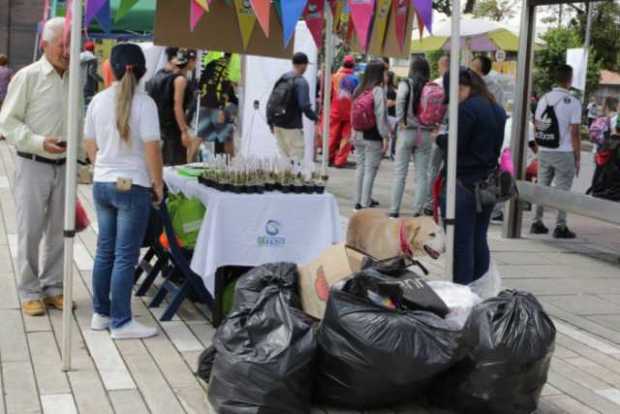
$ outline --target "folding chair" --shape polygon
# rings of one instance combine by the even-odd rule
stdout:
[[[150,288],[158,275],[166,269],[168,264],[167,255],[165,251],[160,244],[158,239],[162,231],[162,225],[158,213],[151,207],[149,222],[146,234],[144,239],[143,246],[149,248],[136,268],[134,276],[135,283],[138,282],[143,273],[147,274],[136,292],[136,296],[144,296]],[[156,260],[152,266],[151,261],[155,256]]]
[[[167,252],[171,265],[164,275],[164,281],[148,307],[158,307],[170,292],[172,295],[172,299],[165,310],[160,320],[163,321],[170,321],[184,300],[191,295],[199,302],[204,303],[207,307],[209,315],[206,315],[210,320],[214,305],[213,298],[204,285],[202,278],[191,270],[187,253],[179,245],[172,224],[165,199],[157,210],[162,222],[165,233],[168,239],[169,247]],[[178,284],[172,281],[172,276],[176,273],[182,277]]]

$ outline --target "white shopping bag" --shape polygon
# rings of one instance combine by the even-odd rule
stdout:
[[[429,281],[428,284],[446,304],[450,311],[445,319],[454,323],[459,329],[463,328],[474,306],[481,302],[480,297],[472,291],[471,287],[461,285],[446,281]]]
[[[488,272],[480,278],[468,285],[474,293],[475,293],[483,300],[497,296],[501,289],[501,277],[494,261],[492,259],[490,265]]]

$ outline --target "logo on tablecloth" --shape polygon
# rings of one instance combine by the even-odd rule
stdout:
[[[286,243],[286,238],[277,236],[280,234],[282,226],[280,222],[273,220],[268,220],[265,225],[265,235],[257,237],[257,243],[259,247],[283,247]]]

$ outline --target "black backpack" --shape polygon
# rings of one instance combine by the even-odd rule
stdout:
[[[559,148],[561,137],[558,119],[555,110],[556,105],[568,97],[563,97],[554,105],[549,105],[548,102],[540,120],[536,120],[535,125],[535,142],[541,147],[555,149]]]
[[[594,197],[619,202],[620,200],[620,139],[609,141],[600,151],[608,151],[608,158],[603,165],[596,165],[591,187],[585,193]]]
[[[296,104],[295,93],[295,83],[297,76],[286,78],[283,75],[276,83],[268,100],[266,110],[267,120],[269,125],[284,125],[290,123],[295,113]]]
[[[175,74],[163,69],[159,71],[146,83],[145,88],[148,94],[155,102],[158,108],[159,119],[162,127],[168,127],[176,125],[176,120],[174,114],[174,82],[177,77],[182,75]]]

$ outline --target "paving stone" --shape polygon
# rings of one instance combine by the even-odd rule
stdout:
[[[599,315],[620,314],[620,304],[616,304],[602,299],[596,296],[583,294],[572,297],[566,296],[547,296],[542,300],[544,304],[549,303],[577,315]]]

